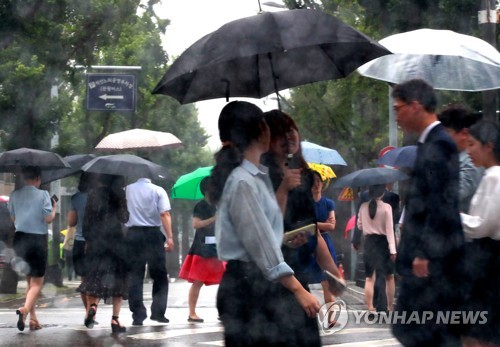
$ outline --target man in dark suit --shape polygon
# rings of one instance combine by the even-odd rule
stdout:
[[[423,80],[411,80],[395,86],[392,93],[397,123],[405,132],[419,134],[417,156],[414,168],[412,172],[405,207],[404,227],[401,237],[396,264],[398,274],[402,277],[399,296],[396,305],[396,314],[406,314],[406,320],[400,319],[393,326],[393,333],[404,346],[460,346],[458,325],[444,324],[436,319],[437,311],[450,311],[458,309],[461,297],[459,277],[460,263],[463,259],[464,239],[459,212],[459,170],[458,151],[455,143],[438,120],[435,112],[437,101],[434,89]],[[434,312],[434,318],[425,320],[422,325],[423,311]],[[416,313],[421,320],[407,325],[409,316]]]

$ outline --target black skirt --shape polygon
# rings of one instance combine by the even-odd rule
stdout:
[[[377,275],[382,276],[394,274],[394,264],[391,260],[387,238],[385,235],[370,234],[365,236],[365,241],[363,253],[365,268],[365,273],[366,277],[371,277],[375,270]]]
[[[316,318],[309,318],[296,300],[292,293],[279,283],[272,282],[264,278],[261,272],[254,263],[250,263],[238,261],[229,261],[218,290],[217,299],[217,306],[221,320],[224,326],[225,346],[321,346],[318,324]]]
[[[466,261],[466,281],[469,282],[469,290],[466,296],[465,311],[474,312],[486,312],[487,321],[483,324],[470,324],[464,325],[464,335],[476,338],[480,340],[487,341],[500,345],[500,241],[489,238],[483,238],[475,240],[466,247],[467,254]]]

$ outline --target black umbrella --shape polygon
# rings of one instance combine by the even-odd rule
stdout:
[[[340,178],[333,184],[333,188],[352,187],[357,187],[374,185],[379,184],[386,184],[391,183],[402,180],[409,179],[409,176],[402,172],[396,169],[384,168],[369,168],[355,171]]]
[[[167,169],[150,161],[134,155],[128,154],[118,154],[116,155],[101,156],[95,158],[87,163],[82,167],[82,171],[95,173],[115,175],[125,176],[131,178],[136,178],[145,177],[155,179],[165,178]]]
[[[317,81],[344,78],[366,62],[391,52],[362,33],[332,16],[316,10],[303,9],[275,12],[267,12],[227,23],[217,30],[205,36],[186,49],[172,65],[154,89],[152,94],[165,94],[174,97],[182,104],[224,97],[248,97],[261,98],[273,92]]]
[[[77,154],[64,157],[64,158],[71,167],[51,170],[43,170],[41,178],[42,184],[44,184],[66,177],[77,174],[81,171],[82,166],[88,162],[96,157],[94,154]]]
[[[28,148],[19,148],[17,149],[11,150],[0,153],[0,172],[15,172],[23,166],[39,166],[42,170],[46,170],[62,168],[70,168],[70,165],[59,155],[53,152]]]

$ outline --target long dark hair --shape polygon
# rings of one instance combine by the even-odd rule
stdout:
[[[243,152],[255,141],[260,137],[265,127],[265,123],[263,111],[258,107],[252,103],[241,101],[234,101],[227,104],[221,111],[218,122],[219,134],[223,147],[214,155],[216,164],[212,170],[210,178],[210,184],[208,188],[208,193],[212,204],[217,204],[221,198],[224,186],[228,177],[234,168],[240,165],[243,160]]]
[[[296,130],[299,134],[300,138],[300,132],[295,122],[291,116],[284,112],[276,109],[270,111],[264,112],[264,116],[267,123],[269,127],[271,135],[271,142],[277,139],[287,139],[287,134],[292,130]],[[300,142],[299,144],[299,151],[294,154],[294,168],[301,168],[305,170],[309,168],[307,163],[303,157]],[[273,161],[270,157],[274,155],[269,152],[264,155],[266,158],[266,162]]]
[[[377,198],[380,198],[385,191],[385,187],[384,183],[379,185],[375,185],[369,186],[369,194],[370,198],[369,207],[369,215],[371,219],[374,219],[376,214],[377,208]]]

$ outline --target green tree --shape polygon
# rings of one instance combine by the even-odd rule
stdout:
[[[197,111],[193,105],[181,105],[171,97],[152,95],[151,91],[169,67],[169,56],[161,46],[161,36],[169,24],[169,20],[157,17],[153,7],[161,0],[91,0],[87,1],[65,0],[36,0],[28,2],[19,0],[5,0],[0,5],[0,111],[2,115],[0,119],[2,146],[7,149],[22,147],[49,149],[52,136],[57,133],[60,141],[55,151],[63,155],[92,152],[95,146],[105,135],[134,127],[171,132],[184,142],[183,148],[179,149],[139,153],[168,168],[169,174],[166,181],[159,182],[168,192],[177,177],[200,166],[211,165],[212,154],[203,148],[207,143],[207,135],[197,120]],[[133,113],[109,112],[90,112],[85,110],[85,72],[93,72],[91,65],[130,66],[140,66],[141,70],[137,74],[137,110]],[[175,201],[174,206],[174,236],[177,224],[183,226],[187,236],[191,230],[190,221],[193,204],[189,202]],[[121,71],[108,70],[114,74]]]

